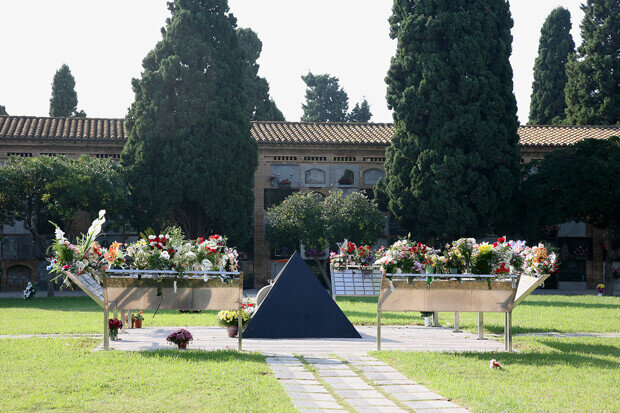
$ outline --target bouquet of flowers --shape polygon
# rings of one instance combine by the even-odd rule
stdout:
[[[541,243],[538,246],[528,247],[523,250],[523,257],[524,261],[523,266],[523,272],[528,275],[540,277],[545,274],[555,273],[558,269],[558,265],[556,262],[556,254],[549,252],[547,248]]]
[[[359,266],[364,268],[368,268],[374,265],[374,259],[372,250],[370,246],[366,245],[357,246],[355,243],[349,242],[345,239],[343,243],[340,246],[338,253],[331,252],[330,257],[330,262],[332,267],[336,269],[345,269],[351,266]]]
[[[605,289],[605,285],[603,284],[598,284],[596,287],[597,291],[599,295],[604,295],[606,291]]]
[[[388,248],[380,250],[377,255],[381,257],[375,261],[375,265],[381,266],[381,270],[387,273],[426,273],[429,266],[429,270],[442,263],[438,259],[434,249],[418,242],[414,242],[407,239],[401,239]]]
[[[119,320],[115,318],[111,319],[109,319],[109,326],[108,324],[109,329],[109,333],[112,340],[116,340],[118,335],[118,331],[123,327],[123,323]]]
[[[576,247],[574,251],[573,250],[573,255],[577,257],[584,257],[587,255],[588,251],[587,249],[580,245],[581,246]]]
[[[97,219],[93,221],[86,235],[79,237],[75,245],[65,238],[65,234],[56,224],[52,223],[56,228],[55,233],[55,237],[50,248],[53,252],[53,256],[47,269],[60,275],[64,271],[68,271],[78,275],[85,273],[89,273],[95,276],[101,276],[104,270],[108,268],[110,264],[105,258],[104,249],[95,239],[99,234],[105,221],[105,210],[101,210]],[[116,262],[118,255],[113,259]]]

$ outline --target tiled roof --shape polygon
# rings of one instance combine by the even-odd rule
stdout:
[[[69,118],[20,116],[0,116],[0,140],[62,141],[86,141],[104,143],[124,142],[128,138],[124,123],[124,119]]]
[[[552,147],[572,145],[580,141],[588,138],[601,139],[606,139],[613,136],[620,136],[620,126],[559,126],[537,125],[519,126],[518,133],[520,138],[519,142],[521,146],[547,146]]]
[[[393,130],[393,125],[388,123],[332,123],[310,122],[261,122],[252,123],[251,134],[259,144],[361,145],[372,145],[385,146],[389,145]],[[128,138],[123,119],[63,118],[16,116],[0,116],[0,140],[61,141],[87,141],[103,143],[122,143]],[[520,146],[541,147],[554,147],[571,145],[583,139],[590,138],[604,139],[616,135],[620,135],[620,126],[559,126],[531,125],[519,127]]]
[[[346,145],[350,144],[375,145],[389,145],[393,131],[393,125],[381,123],[338,123],[306,122],[260,122],[253,122],[252,135],[259,144],[339,144]]]

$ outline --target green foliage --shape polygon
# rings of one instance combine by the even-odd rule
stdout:
[[[266,211],[265,222],[266,239],[274,246],[279,247],[284,246],[288,247],[303,244],[308,248],[321,250],[335,243],[345,239],[360,244],[374,244],[382,232],[384,224],[384,217],[379,211],[374,201],[370,201],[365,195],[359,192],[355,192],[345,196],[341,190],[332,190],[324,201],[317,193],[295,193],[286,198],[281,204],[271,207]]]
[[[45,228],[48,220],[60,223],[66,232],[79,211],[85,211],[95,216],[100,209],[105,209],[110,219],[119,219],[127,211],[129,194],[123,180],[120,166],[110,159],[98,159],[84,155],[77,160],[69,159],[64,156],[51,157],[45,156],[30,158],[11,157],[0,169],[0,223],[12,224],[16,221],[22,221],[26,229],[30,231],[40,247],[43,249],[41,228]]]
[[[340,87],[338,78],[325,74],[315,75],[310,72],[306,75],[301,77],[306,84],[306,103],[302,105],[303,111],[302,121],[313,122],[343,122],[347,121],[348,100],[348,94]]]
[[[548,16],[542,27],[538,50],[538,56],[535,61],[529,120],[529,124],[558,124],[564,121],[566,105],[564,91],[567,82],[566,67],[569,56],[574,53],[575,45],[570,33],[571,27],[570,12],[562,7],[557,7]]]
[[[258,162],[256,141],[251,138],[247,98],[245,93],[247,62],[244,51],[240,47],[235,28],[236,20],[229,10],[227,0],[177,0],[168,4],[171,14],[162,30],[163,37],[144,60],[142,78],[132,80],[135,98],[127,116],[128,140],[121,157],[132,192],[134,210],[133,221],[138,231],[153,225],[158,230],[173,222],[180,225],[189,237],[214,233],[226,234],[233,243],[243,248],[248,244],[251,232],[254,198],[252,189],[254,172]]]
[[[285,119],[283,115],[269,95],[269,84],[265,78],[258,76],[259,65],[256,63],[262,51],[262,43],[255,32],[248,28],[238,28],[236,31],[240,46],[244,53],[247,65],[246,92],[248,99],[250,118],[253,121],[284,121]]]
[[[511,201],[518,185],[519,175],[519,157],[516,110],[510,62],[512,21],[508,3],[502,0],[488,0],[441,2],[414,2],[410,0],[395,0],[390,20],[392,37],[398,40],[396,54],[386,77],[388,105],[393,111],[395,131],[386,154],[386,191],[390,199],[389,205],[401,226],[419,238],[438,236],[456,238],[487,233],[511,215]]]
[[[75,89],[75,80],[69,68],[66,64],[63,64],[56,72],[53,79],[52,88],[52,92],[50,100],[50,116],[59,117],[68,117],[72,116],[81,117],[87,117],[83,110],[77,111],[78,98]]]
[[[568,80],[565,91],[567,108],[566,113],[568,123],[578,125],[611,125],[620,123],[620,3],[616,0],[587,0],[586,4],[580,5],[585,15],[580,26],[582,39],[582,44],[578,47],[576,55],[571,56],[566,68]]]
[[[364,98],[362,102],[356,104],[347,117],[349,122],[363,122],[361,123],[367,122],[371,119],[372,115],[370,111],[370,106],[365,98]]]
[[[543,161],[537,165],[537,173],[532,174],[523,184],[528,203],[528,220],[540,228],[545,225],[561,223],[572,220],[579,221],[587,221],[601,228],[619,228],[620,220],[620,186],[617,181],[620,174],[620,138],[614,137],[606,140],[586,139],[568,148],[556,150],[546,155]]]
[[[8,116],[8,114],[4,105],[0,105],[0,116],[4,115]]]

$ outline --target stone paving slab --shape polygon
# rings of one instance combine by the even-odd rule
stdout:
[[[294,400],[304,400],[327,401],[331,401],[335,402],[336,400],[331,394],[325,393],[320,393],[298,392],[288,392],[288,395]]]
[[[391,393],[416,393],[428,391],[427,388],[421,385],[384,385],[380,387],[385,391]]]
[[[398,407],[382,406],[369,406],[365,407],[363,406],[359,406],[355,409],[361,413],[406,413],[407,411],[402,409]]]
[[[318,384],[292,384],[282,383],[285,388],[288,392],[299,392],[322,393],[329,393],[322,385]]]
[[[402,374],[398,372],[365,372],[365,376],[370,379],[373,380],[408,380],[408,378]]]
[[[354,407],[359,406],[387,406],[398,407],[395,403],[384,397],[383,399],[346,399],[347,403]]]
[[[415,410],[424,408],[428,409],[447,408],[460,408],[457,405],[446,400],[426,400],[422,401],[408,401],[402,402]]]
[[[353,371],[352,370],[347,368],[346,370],[344,369],[325,369],[317,370],[318,374],[322,376],[323,377],[357,377],[357,374]]]
[[[385,397],[376,390],[341,390],[337,393],[346,399],[372,399],[370,398],[382,399]]]
[[[302,413],[329,413],[340,412],[344,411],[344,408],[338,409],[315,409],[299,408],[301,409],[297,409]]]
[[[468,413],[470,412],[466,409],[459,407],[455,408],[449,408],[427,409],[426,408],[420,409],[421,408],[415,409],[415,413]]]
[[[295,406],[299,408],[310,408],[333,409],[340,409],[343,407],[335,401],[328,401],[306,400],[294,400]]]
[[[442,400],[445,398],[431,391],[422,392],[416,393],[417,392],[401,393],[397,393],[391,395],[399,401],[408,401],[431,400]]]
[[[416,326],[384,326],[382,330],[382,350],[390,350],[476,352],[504,352],[503,342],[493,340],[477,340],[475,335],[467,332],[455,333],[449,328],[431,328]],[[370,351],[376,351],[376,328],[372,326],[357,326],[357,330],[361,333],[362,339],[243,339],[243,349],[247,351],[256,351],[271,355],[312,354],[316,356],[335,354],[364,357]],[[138,329],[130,329],[119,334],[120,340],[111,342],[110,348],[121,351],[134,351],[171,349],[175,347],[166,341],[166,337],[173,331],[179,327],[149,327]],[[190,349],[212,350],[237,349],[237,339],[228,337],[225,329],[221,327],[186,327],[195,338],[189,345]],[[291,360],[282,360],[277,363],[287,364]],[[101,349],[101,345],[96,348]]]

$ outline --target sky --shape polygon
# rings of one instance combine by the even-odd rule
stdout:
[[[0,69],[0,102],[11,115],[48,116],[52,77],[63,63],[68,64],[75,78],[79,109],[84,109],[89,117],[123,118],[134,98],[130,79],[141,76],[141,61],[161,37],[160,29],[169,15],[165,0],[108,0],[104,1],[64,0],[0,0],[0,34],[2,54]],[[229,0],[231,12],[237,17],[239,26],[252,28],[263,42],[259,74],[269,81],[273,98],[288,121],[299,121],[306,88],[300,77],[310,71],[314,73],[328,73],[340,79],[340,84],[348,94],[350,108],[365,97],[369,101],[374,122],[392,122],[392,116],[385,101],[386,87],[384,79],[396,45],[388,36],[392,0],[324,0],[302,1],[278,0]],[[560,6],[568,8],[572,16],[572,34],[576,44],[580,44],[579,24],[584,15],[579,8],[580,0],[512,0],[510,4],[514,21],[512,65],[514,74],[514,89],[517,100],[519,121],[523,124],[527,122],[534,62],[536,57],[540,30],[546,17],[553,8]]]

